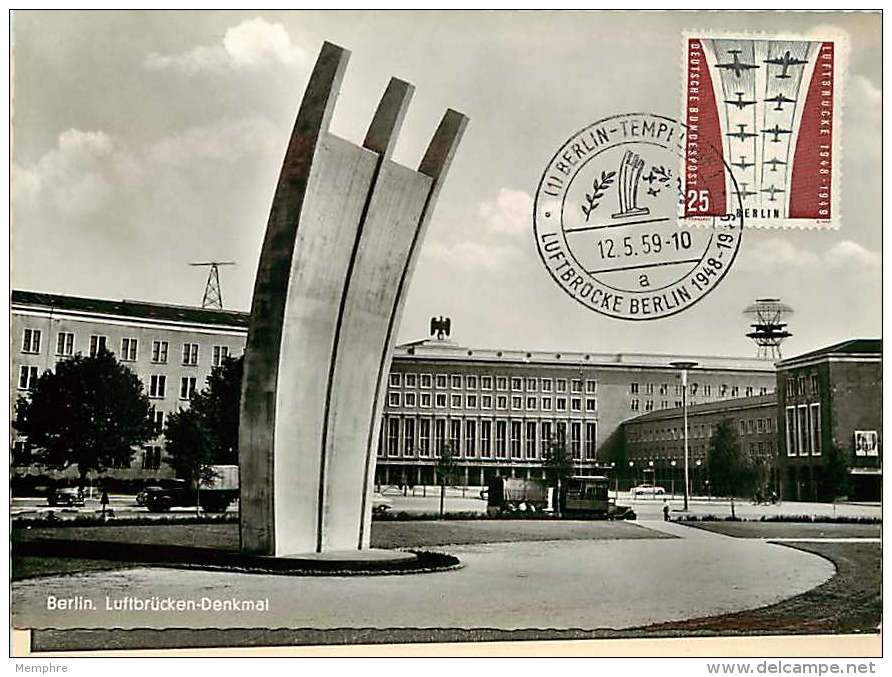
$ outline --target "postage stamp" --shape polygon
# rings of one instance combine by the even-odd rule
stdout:
[[[724,161],[734,168],[738,195],[748,227],[838,228],[840,224],[839,182],[840,102],[844,42],[838,38],[823,40],[688,35],[685,39],[684,121],[689,130],[683,169],[685,194],[692,196],[684,208],[686,217],[711,216],[722,213],[722,196],[733,190],[726,179],[705,177],[699,169],[699,149],[705,144],[719,151]]]
[[[685,126],[670,118],[648,113],[630,113],[601,119],[572,136],[553,156],[541,178],[534,203],[534,229],[539,253],[553,279],[573,298],[593,311],[624,320],[652,320],[673,315],[691,306],[715,288],[728,271],[739,249],[745,213],[731,168],[723,161],[720,148],[700,142],[696,157],[699,180],[716,189],[685,194],[679,170],[687,147]],[[691,211],[700,228],[681,228]]]

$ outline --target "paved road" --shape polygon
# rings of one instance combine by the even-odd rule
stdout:
[[[815,555],[754,539],[736,539],[702,530],[656,521],[643,521],[641,525],[679,538],[557,541],[472,544],[437,548],[460,556],[465,568],[445,573],[403,576],[331,578],[302,578],[146,568],[31,579],[12,584],[13,623],[19,627],[244,627],[335,628],[339,627],[570,628],[621,628],[718,614],[767,605],[815,587],[833,575],[833,564]],[[106,598],[169,596],[178,599],[269,599],[269,611],[218,612],[210,611],[104,611]],[[46,604],[49,596],[91,599],[97,610],[49,611]]]
[[[791,515],[865,517],[882,517],[881,505],[807,503],[786,501],[780,504],[755,506],[749,501],[735,501],[735,515],[744,518],[757,518],[764,516]],[[416,487],[414,496],[395,495],[394,491],[387,492],[384,497],[393,513],[404,512],[411,514],[437,514],[439,510],[439,496],[436,488],[429,488],[425,497],[420,487]],[[88,499],[85,506],[71,509],[52,508],[46,504],[46,498],[14,498],[11,507],[11,515],[26,515],[54,510],[63,517],[67,514],[95,513],[101,509],[98,498]],[[479,498],[479,488],[465,492],[464,498],[460,490],[450,489],[445,501],[445,510],[450,513],[486,513],[486,501]],[[618,504],[632,506],[640,519],[662,519],[663,498],[640,497],[632,499],[628,492],[620,492],[617,499]],[[703,497],[693,497],[689,503],[689,515],[714,515],[720,517],[731,516],[731,503],[726,500],[708,500]],[[110,495],[111,505],[117,515],[149,514],[147,510],[136,505],[134,496],[124,495]],[[680,497],[668,497],[668,501],[674,517],[680,517],[684,500]],[[195,508],[176,508],[170,514],[182,513],[194,515]],[[237,511],[237,502],[229,507],[229,512]]]

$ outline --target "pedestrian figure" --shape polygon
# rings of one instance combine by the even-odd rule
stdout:
[[[665,500],[664,499],[663,511],[664,521],[670,521],[670,508],[667,501]]]
[[[108,494],[106,490],[103,490],[100,502],[101,502],[102,518],[104,522],[106,519],[106,509],[110,502]]]

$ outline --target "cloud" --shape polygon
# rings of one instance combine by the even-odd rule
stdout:
[[[809,268],[816,268],[842,270],[853,272],[874,272],[881,267],[881,255],[877,252],[872,251],[851,240],[839,241],[821,254],[781,238],[771,238],[760,241],[747,251],[746,258],[742,260],[742,265],[745,269],[763,272],[798,270]]]
[[[171,55],[149,54],[143,65],[150,70],[175,70],[191,76],[204,72],[218,73],[256,69],[274,65],[282,65],[297,68],[307,65],[308,59],[306,52],[292,42],[283,25],[279,23],[270,23],[258,17],[228,28],[220,44],[208,46],[200,45],[186,52]]]
[[[99,209],[121,184],[138,182],[141,172],[139,165],[120,142],[104,132],[69,129],[58,135],[56,146],[40,158],[33,166],[27,167],[16,166],[14,175],[17,206],[39,205],[52,207],[60,213],[77,217],[89,215]]]
[[[500,245],[488,245],[478,242],[466,240],[453,244],[448,244],[432,241],[425,244],[422,250],[422,256],[468,271],[494,271],[517,260],[519,253],[515,247]]]
[[[129,149],[117,138],[103,131],[66,130],[58,136],[56,145],[30,166],[15,165],[13,175],[17,216],[28,214],[38,221],[64,223],[68,220],[95,219],[96,215],[116,213],[122,205],[135,210],[137,203],[157,214],[165,200],[158,198],[159,192],[170,191],[171,176],[176,176],[174,183],[185,189],[204,176],[204,170],[198,163],[208,162],[218,165],[230,165],[252,157],[274,157],[284,142],[280,131],[267,119],[254,116],[241,119],[220,121],[204,126],[197,126],[159,139],[140,149]],[[173,167],[183,171],[171,175]]]
[[[858,75],[851,78],[846,87],[845,96],[846,100],[842,116],[851,116],[850,124],[846,126],[852,130],[855,137],[863,137],[865,148],[879,156],[882,145],[875,141],[881,134],[882,94],[881,88],[877,86],[868,78],[862,75]]]
[[[189,164],[198,160],[207,160],[231,164],[248,156],[269,154],[282,147],[283,140],[279,131],[268,119],[257,117],[250,117],[245,119],[220,121],[209,125],[193,127],[182,132],[165,137],[156,142],[151,151],[152,159],[166,164],[177,165]]]
[[[526,235],[530,233],[532,228],[532,219],[533,199],[527,192],[501,188],[495,199],[483,202],[479,208],[479,213],[483,227],[497,234],[508,234],[513,235],[522,233]]]
[[[759,270],[799,268],[818,264],[820,260],[816,254],[802,247],[794,245],[790,240],[777,237],[761,240],[751,247],[747,247],[746,256],[743,260],[748,264],[746,267]]]
[[[872,251],[850,240],[845,240],[836,244],[825,253],[824,260],[828,266],[835,269],[844,269],[852,271],[875,271],[881,267],[881,255],[877,252]]]

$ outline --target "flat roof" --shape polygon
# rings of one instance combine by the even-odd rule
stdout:
[[[249,321],[249,313],[242,311],[220,310],[188,306],[155,303],[132,300],[111,300],[55,294],[22,290],[13,290],[11,296],[12,306],[28,306],[50,310],[113,316],[127,318],[183,323],[199,325],[214,325],[247,329]]]
[[[726,399],[691,405],[688,406],[688,416],[700,414],[718,413],[769,406],[776,406],[777,400],[776,393],[740,398]],[[663,409],[643,414],[634,418],[625,420],[623,424],[644,423],[675,418],[683,416],[683,407],[674,407],[670,409]]]
[[[425,339],[395,346],[394,356],[420,360],[476,362],[496,362],[525,363],[554,366],[567,364],[579,367],[588,365],[638,368],[645,367],[672,371],[671,362],[681,360],[697,362],[697,366],[690,371],[693,375],[699,370],[755,371],[774,374],[774,364],[769,361],[752,358],[719,356],[621,352],[613,353],[568,351],[564,352],[536,350],[509,350],[469,348],[448,339]]]
[[[794,365],[801,362],[818,359],[834,357],[874,357],[882,355],[882,339],[872,338],[858,338],[844,341],[806,353],[778,361],[776,366],[783,367]]]

